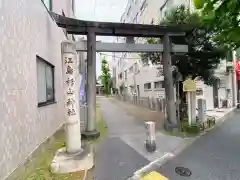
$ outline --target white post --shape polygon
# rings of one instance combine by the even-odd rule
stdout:
[[[192,123],[192,122],[191,119],[192,121],[191,116],[192,118],[191,112],[192,108],[191,107],[192,103],[191,105],[191,92],[188,91],[187,94],[188,110],[188,124],[191,125]]]
[[[188,91],[187,93],[188,107],[188,121],[189,125],[191,125],[195,123],[196,123],[196,92],[192,91]]]
[[[147,123],[146,121],[147,134],[147,138],[146,143],[145,145],[148,152],[154,152],[156,149],[156,137],[155,126],[155,122],[149,121]]]
[[[78,84],[77,79],[79,79],[78,76],[78,66],[76,53],[75,46],[72,41],[63,41],[62,44],[63,73],[64,87],[64,97],[66,124],[65,122],[66,128],[66,147],[67,153],[75,153],[81,151],[81,140],[80,123],[79,108],[78,89]]]
[[[192,104],[191,109],[192,107],[192,114],[191,112],[192,117],[191,115],[192,121],[191,119],[192,123],[192,124],[196,124],[196,102],[197,104],[196,99],[196,91],[192,91],[191,94],[191,99],[192,103],[190,104]]]
[[[234,108],[237,104],[237,83],[236,70],[235,63],[236,65],[235,61],[236,57],[236,51],[233,51],[233,66],[232,81],[232,96],[233,100],[232,104],[233,102],[233,106]]]

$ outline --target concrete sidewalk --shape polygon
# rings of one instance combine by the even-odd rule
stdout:
[[[111,101],[111,98],[100,97],[98,100],[100,104],[103,116],[105,120],[108,127],[109,133],[107,138],[97,147],[94,174],[97,180],[123,180],[131,176],[137,170],[153,161],[162,157],[167,153],[174,153],[178,149],[179,149],[189,142],[189,140],[164,134],[160,132],[156,133],[157,147],[157,151],[153,153],[148,153],[145,149],[144,144],[146,137],[146,130],[144,124],[144,120],[137,119],[129,114],[125,109],[121,108],[117,105]]]
[[[235,107],[231,108],[218,108],[211,110],[206,111],[206,115],[210,117],[215,117],[217,122],[219,120],[221,119],[221,118],[225,116],[229,113],[233,111],[235,108]]]

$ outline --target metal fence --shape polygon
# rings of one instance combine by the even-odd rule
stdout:
[[[156,98],[150,97],[143,97],[128,95],[115,95],[115,98],[122,101],[130,103],[134,105],[144,107],[153,110],[164,112],[166,103],[165,99]]]

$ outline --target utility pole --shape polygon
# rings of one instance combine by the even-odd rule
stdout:
[[[170,39],[169,34],[165,34],[163,38],[163,71],[164,75],[165,91],[167,107],[167,125],[166,123],[167,128],[177,128],[176,107],[174,95],[174,90],[172,72],[171,58],[172,48],[172,44]]]

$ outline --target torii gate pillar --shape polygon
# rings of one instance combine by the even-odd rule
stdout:
[[[83,135],[88,139],[95,139],[99,137],[100,135],[96,128],[96,36],[95,32],[93,28],[89,28],[87,36],[87,93],[87,124],[86,131]]]

